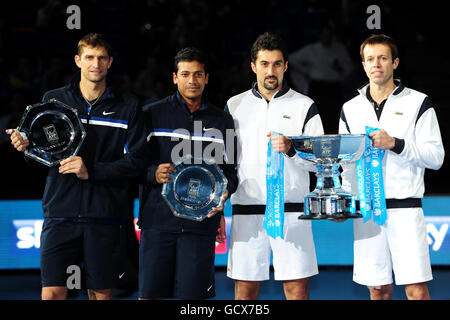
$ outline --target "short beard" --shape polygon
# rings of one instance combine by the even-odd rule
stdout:
[[[273,85],[267,84],[266,84],[265,80],[263,83],[263,87],[268,90],[274,90],[278,88],[279,87],[279,83],[277,80]]]

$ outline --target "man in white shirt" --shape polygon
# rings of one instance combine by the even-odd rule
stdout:
[[[317,108],[311,99],[289,88],[283,78],[288,66],[286,49],[281,39],[274,34],[264,33],[257,38],[251,50],[251,67],[256,76],[256,82],[251,89],[229,99],[226,108],[234,118],[238,143],[241,152],[238,158],[238,172],[239,184],[237,189],[230,199],[233,209],[227,276],[235,280],[235,299],[257,299],[259,291],[260,281],[269,280],[270,257],[273,252],[273,264],[275,271],[275,280],[282,280],[286,299],[308,299],[308,278],[318,273],[316,256],[310,221],[297,220],[303,209],[303,198],[309,191],[309,174],[286,136],[313,135],[323,135],[322,123]],[[274,150],[284,154],[284,196],[285,200],[284,213],[283,237],[270,237],[263,226],[267,195],[266,184],[266,172],[269,138]]]
[[[393,270],[397,285],[404,285],[408,299],[430,299],[427,283],[432,277],[425,221],[421,202],[424,192],[424,173],[426,168],[436,170],[441,167],[444,157],[444,151],[436,113],[428,96],[415,90],[406,87],[392,76],[399,64],[398,51],[393,39],[384,35],[372,35],[363,42],[360,49],[363,67],[370,82],[359,89],[359,95],[345,103],[342,108],[339,129],[339,133],[364,134],[366,126],[380,129],[369,134],[373,147],[386,150],[383,160],[383,175],[387,212],[386,222],[378,224],[371,219],[364,223],[362,219],[354,220],[354,281],[369,287],[371,299],[392,299]],[[343,188],[357,195],[355,165],[343,167]]]

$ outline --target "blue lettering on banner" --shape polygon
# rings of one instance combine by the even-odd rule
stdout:
[[[375,172],[374,172],[373,176],[374,192],[374,197],[373,201],[375,202],[375,207],[377,207],[381,206],[380,193],[380,188],[379,173]]]
[[[361,179],[363,169],[364,171],[364,182],[358,181],[357,185],[360,202],[360,210],[363,217],[363,221],[366,222],[371,218],[373,211],[373,221],[380,225],[384,225],[387,215],[384,188],[382,163],[385,151],[372,147],[369,134],[380,129],[366,126],[365,131],[366,131],[365,144],[363,155],[357,162],[355,167],[357,174],[357,178]]]
[[[279,237],[283,238],[284,208],[284,157],[280,152],[276,152],[272,147],[270,139],[268,145],[266,172],[266,188],[267,192],[266,201],[266,206],[263,226],[269,236],[275,239],[275,238]]]

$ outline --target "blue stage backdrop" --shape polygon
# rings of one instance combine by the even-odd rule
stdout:
[[[41,200],[5,200],[0,202],[0,269],[28,269],[39,268],[39,259],[40,237],[43,221],[42,217]],[[319,265],[345,266],[353,264],[353,223],[350,219],[341,223],[336,223],[328,221],[313,221],[313,231]],[[433,265],[450,266],[450,197],[425,197],[423,203],[426,219],[431,261]],[[216,246],[216,266],[225,266],[227,262],[228,243]],[[225,215],[227,222],[227,235],[230,235],[231,215],[231,206],[229,201],[225,208]],[[138,205],[136,200],[134,213],[136,218]],[[136,234],[139,238],[139,228],[136,226]]]

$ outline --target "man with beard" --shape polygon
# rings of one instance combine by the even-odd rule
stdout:
[[[308,278],[318,273],[317,262],[310,221],[297,220],[303,209],[303,198],[309,191],[309,175],[287,136],[309,135],[314,136],[323,134],[322,123],[316,106],[311,99],[289,88],[283,80],[288,66],[286,48],[281,38],[275,34],[265,33],[257,38],[251,50],[251,67],[256,76],[256,82],[250,90],[230,98],[227,103],[227,109],[234,119],[240,153],[238,157],[238,174],[239,184],[236,192],[230,197],[233,210],[227,276],[235,280],[235,299],[257,299],[261,281],[269,279],[270,258],[272,250],[275,279],[283,281],[284,292],[287,299],[308,299]],[[271,237],[263,226],[265,217],[266,205],[273,203],[266,198],[271,194],[266,189],[266,167],[268,163],[268,144],[269,140],[275,152],[284,154],[284,198],[286,202],[284,206],[284,221],[280,237]]]

